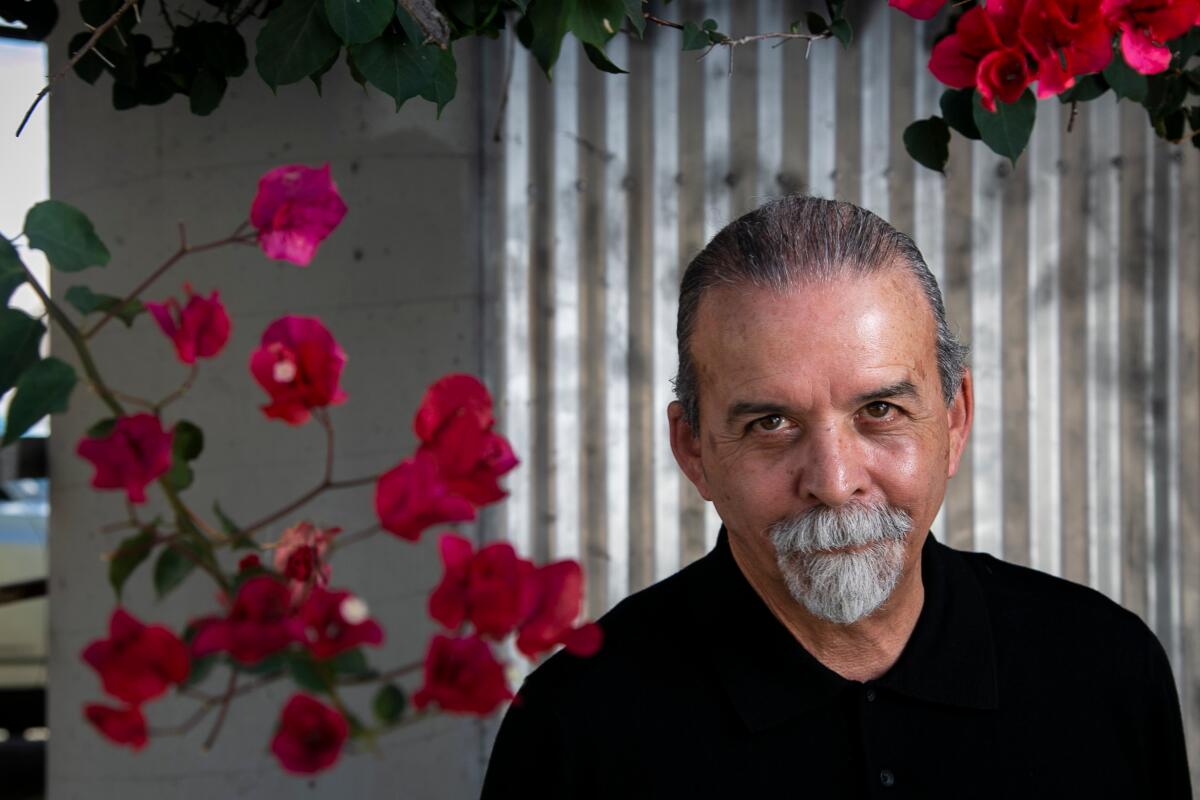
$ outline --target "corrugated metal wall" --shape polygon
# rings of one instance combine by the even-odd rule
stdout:
[[[669,449],[665,411],[676,366],[675,316],[680,270],[721,225],[775,195],[799,190],[860,203],[913,235],[942,286],[951,322],[972,346],[977,412],[969,452],[950,488],[934,534],[955,547],[985,551],[1096,587],[1142,616],[1161,637],[1179,675],[1195,775],[1200,778],[1200,311],[1200,150],[1166,145],[1153,136],[1142,108],[1108,98],[1082,106],[1068,132],[1069,107],[1040,102],[1033,143],[1015,168],[982,145],[956,137],[945,178],[915,165],[903,151],[900,134],[909,121],[936,113],[941,89],[925,68],[935,30],[876,3],[859,5],[855,45],[847,51],[831,42],[748,45],[733,54],[681,52],[679,32],[652,28],[643,42],[617,37],[609,54],[631,74],[613,77],[594,70],[569,38],[550,83],[521,48],[498,42],[485,67],[490,157],[483,167],[491,245],[484,254],[495,303],[488,311],[495,349],[493,376],[502,398],[502,424],[525,464],[509,482],[513,497],[493,519],[523,550],[541,557],[577,557],[588,566],[592,614],[698,558],[713,543],[719,522],[677,470]],[[668,5],[681,19],[715,18],[733,34],[782,30],[808,8],[799,2],[724,2]]]

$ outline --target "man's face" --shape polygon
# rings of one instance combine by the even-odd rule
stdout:
[[[700,422],[698,437],[687,426],[678,403],[670,408],[672,445],[681,467],[706,499],[713,501],[737,548],[773,574],[779,574],[770,529],[811,511],[851,511],[853,506],[899,510],[912,519],[911,531],[898,549],[904,574],[910,573],[943,498],[947,479],[955,473],[971,421],[970,377],[948,408],[941,393],[932,312],[914,277],[902,269],[889,269],[870,277],[819,283],[784,294],[744,287],[710,289],[701,301],[690,347],[699,382]],[[844,555],[859,548],[838,548],[821,554]]]

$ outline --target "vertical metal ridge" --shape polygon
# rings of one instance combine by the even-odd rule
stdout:
[[[671,398],[668,377],[676,366],[675,320],[678,298],[679,249],[678,244],[678,83],[679,49],[675,37],[657,30],[653,38],[653,76],[655,92],[652,103],[654,161],[653,172],[653,250],[652,367],[649,371],[652,386],[651,429],[654,530],[654,576],[657,581],[672,574],[678,569],[680,559],[679,474],[671,452],[664,415]]]
[[[508,86],[508,102],[504,112],[503,145],[504,172],[502,192],[505,207],[503,215],[504,260],[499,317],[501,329],[502,388],[501,400],[503,432],[523,463],[505,481],[511,496],[504,505],[507,537],[521,554],[528,555],[533,551],[532,513],[533,492],[532,438],[533,392],[529,359],[531,343],[530,328],[530,248],[529,77],[530,58],[524,48],[513,42],[510,48],[512,62]]]
[[[628,170],[628,78],[616,74],[605,79],[605,148],[609,154],[605,176],[604,350],[605,446],[604,458],[606,465],[605,494],[606,502],[607,604],[609,608],[629,593],[629,495],[630,491],[629,470],[629,300],[628,277],[629,268],[628,191],[625,180]],[[627,38],[619,35],[609,44],[608,53],[615,63],[624,64],[628,58]]]
[[[809,194],[820,197],[831,198],[835,197],[835,177],[837,166],[837,145],[836,136],[837,114],[836,102],[838,93],[829,89],[836,85],[838,60],[837,43],[830,41],[821,41],[811,46],[808,61],[808,155],[807,190]]]
[[[1183,163],[1182,152],[1162,147],[1166,152],[1165,184],[1162,188],[1165,206],[1159,214],[1166,228],[1163,276],[1159,298],[1159,312],[1164,321],[1159,330],[1160,351],[1166,363],[1165,405],[1166,413],[1165,425],[1160,426],[1160,444],[1166,489],[1160,505],[1159,537],[1166,563],[1160,573],[1169,586],[1159,597],[1161,627],[1172,632],[1166,647],[1178,680],[1182,683],[1185,673],[1181,624],[1181,533],[1180,529],[1181,429],[1181,343],[1186,338],[1179,314],[1181,238],[1181,198],[1180,183]],[[1195,259],[1195,249],[1186,252]]]
[[[533,475],[532,527],[534,536],[532,554],[539,561],[552,559],[556,551],[554,518],[557,466],[554,456],[554,322],[552,313],[554,297],[555,154],[559,149],[553,112],[555,87],[540,69],[530,76],[529,108],[530,112],[530,155],[532,180],[529,201],[532,207],[530,271],[531,305],[529,309],[533,395],[531,471]]]
[[[1117,105],[1110,103],[1091,103],[1088,108],[1092,146],[1088,194],[1090,203],[1087,234],[1088,280],[1086,299],[1087,356],[1088,524],[1088,574],[1091,585],[1119,603],[1121,596],[1120,526],[1121,515],[1120,468],[1120,437],[1112,435],[1120,425],[1119,344],[1119,298],[1120,292],[1118,248],[1120,244],[1119,179],[1120,130]]]
[[[1035,129],[1029,155],[1033,186],[1029,211],[1027,306],[1027,337],[1029,376],[1027,396],[1028,420],[1027,433],[1030,442],[1029,501],[1028,515],[1030,562],[1033,567],[1057,576],[1062,574],[1059,404],[1060,400],[1059,304],[1060,220],[1060,105],[1046,102],[1040,110],[1041,118]]]
[[[1027,153],[1007,174],[1002,187],[1002,239],[1000,253],[1001,317],[1000,321],[1001,355],[1000,381],[1002,394],[1001,445],[1002,454],[1000,503],[1003,514],[1001,531],[1004,559],[1027,566],[1031,560],[1029,523],[1030,467],[1030,441],[1028,423],[1030,373],[1028,327],[1030,312],[1027,294],[1029,279],[1029,209],[1031,198],[1029,171],[1032,154]]]
[[[783,59],[783,81],[779,97],[783,106],[781,117],[784,132],[782,146],[782,167],[775,179],[779,185],[777,191],[784,193],[801,192],[812,193],[811,176],[812,170],[810,133],[812,118],[810,100],[811,64],[806,57],[808,50],[804,43],[798,42],[779,48]],[[786,20],[802,19],[806,10],[803,0],[785,0]]]
[[[833,182],[834,197],[860,205],[862,157],[861,107],[853,91],[838,91],[831,89],[838,84],[832,82],[826,86],[826,92],[833,94],[835,110],[834,141],[835,156]],[[845,48],[833,38],[818,43],[822,50],[831,51],[835,60],[834,70],[837,81],[843,86],[856,87],[861,91],[861,48]]]
[[[765,40],[757,43],[757,129],[756,133],[757,161],[756,206],[764,203],[781,193],[778,177],[783,171],[784,147],[784,99],[783,94],[784,50],[778,43]],[[782,4],[776,0],[758,0],[756,17],[760,28],[767,31],[779,31],[785,28],[782,12]]]
[[[1138,368],[1144,379],[1141,404],[1144,456],[1145,460],[1142,478],[1144,577],[1145,621],[1158,635],[1169,652],[1170,632],[1163,629],[1159,605],[1160,587],[1159,559],[1164,548],[1160,547],[1160,511],[1165,495],[1162,485],[1166,479],[1162,438],[1165,421],[1161,417],[1167,408],[1165,393],[1166,374],[1155,362],[1164,355],[1165,343],[1158,336],[1167,312],[1160,299],[1166,276],[1166,220],[1170,214],[1166,206],[1166,167],[1157,136],[1142,136],[1142,144],[1146,166],[1146,197],[1141,213],[1144,233],[1144,263],[1142,321],[1142,351]]]
[[[909,121],[927,117],[934,112],[923,113],[924,98],[920,96],[923,88],[918,85],[923,68],[920,58],[922,49],[918,42],[916,32],[922,23],[903,14],[888,13],[890,34],[889,40],[890,54],[883,71],[889,86],[889,124],[887,128],[891,149],[884,178],[889,195],[887,220],[897,229],[911,234],[915,233],[915,213],[917,196],[914,192],[917,171],[938,175],[916,164],[906,153],[901,145],[902,129]],[[940,196],[940,182],[937,187]],[[933,100],[936,107],[936,95]]]
[[[1008,164],[979,141],[973,147],[971,178],[973,215],[971,228],[972,246],[970,303],[975,397],[975,417],[972,447],[973,549],[1003,557],[1004,509],[1002,499],[1004,459],[1002,422],[1004,417],[1002,361],[1002,247],[1003,215],[1002,210],[1003,174],[1007,176]]]
[[[870,122],[861,125],[861,158],[859,198],[861,206],[888,220],[891,214],[889,186],[890,143],[893,133],[891,119],[891,47],[893,10],[877,3],[866,7],[865,18],[858,41],[853,49],[861,54],[860,70],[861,90],[859,115],[861,120]]]

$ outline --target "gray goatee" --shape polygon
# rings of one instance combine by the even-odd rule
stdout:
[[[850,624],[875,611],[890,596],[902,572],[906,538],[912,527],[911,517],[902,510],[888,505],[868,506],[853,504],[835,508],[824,506],[815,507],[799,515],[778,521],[767,530],[776,551],[778,565],[791,595],[817,617],[839,624]],[[864,549],[838,553],[827,552],[833,549],[857,546]]]

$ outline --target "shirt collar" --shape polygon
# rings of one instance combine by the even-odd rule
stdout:
[[[709,656],[729,697],[749,730],[761,730],[805,712],[836,702],[840,695],[860,684],[843,678],[817,661],[773,614],[744,577],[732,554],[724,527],[713,550],[696,563],[689,589],[700,641],[709,642]],[[925,590],[924,604],[913,633],[897,663],[875,683],[892,691],[927,701],[966,708],[991,709],[998,707],[995,656],[990,621],[980,585],[958,553],[937,542],[930,533],[922,549],[922,578]]]

